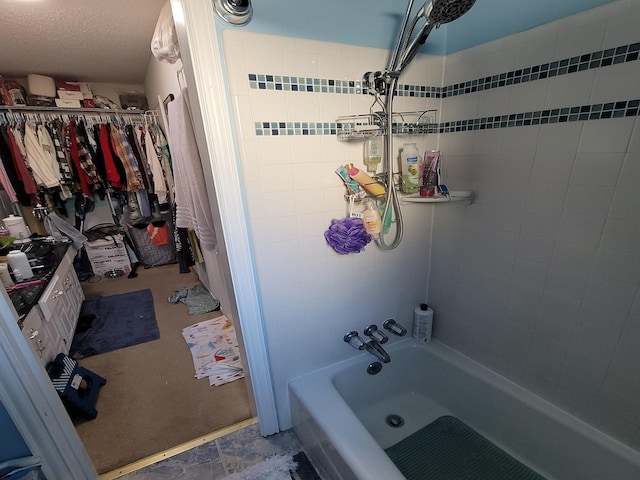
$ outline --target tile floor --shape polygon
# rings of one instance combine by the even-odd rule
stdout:
[[[125,480],[173,480],[178,478],[182,480],[221,479],[230,474],[241,471],[274,455],[294,455],[303,449],[292,429],[267,437],[260,436],[258,424],[244,428],[192,449],[134,472],[125,475],[119,478]],[[314,472],[305,471],[291,477],[302,480],[321,480]]]

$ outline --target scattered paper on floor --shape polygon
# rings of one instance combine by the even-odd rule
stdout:
[[[199,322],[183,329],[182,334],[192,355],[195,369],[195,376],[199,379],[208,377],[210,385],[218,386],[244,377],[243,367],[241,362],[235,330],[232,321],[223,315],[213,319]]]

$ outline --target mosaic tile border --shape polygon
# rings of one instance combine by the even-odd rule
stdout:
[[[543,110],[462,120],[429,125],[434,133],[447,133],[502,128],[560,123],[640,116],[640,99],[630,100]],[[335,122],[255,122],[255,136],[335,135],[339,132],[340,124]]]
[[[461,95],[516,84],[522,83],[594,69],[638,60],[640,53],[640,42],[568,58],[499,74],[443,87],[440,93],[442,98]]]
[[[478,130],[559,123],[629,117],[640,116],[640,99],[634,100],[622,101],[599,104],[569,107],[497,116],[486,117],[450,122],[444,122],[438,125],[438,133],[460,132],[472,130]]]
[[[307,135],[311,136],[320,135],[336,135],[338,131],[338,122],[254,122],[256,136],[282,136]]]
[[[397,96],[423,98],[444,98],[461,95],[558,76],[635,61],[640,58],[640,42],[637,42],[564,59],[502,73],[442,87],[418,85],[400,84],[397,90]],[[250,73],[248,76],[250,89],[280,91],[291,91],[311,93],[367,94],[368,90],[362,87],[361,81],[355,81]]]
[[[292,76],[248,73],[250,89],[255,89],[277,91],[286,91],[310,93],[328,93],[351,94],[361,94],[363,93],[360,81],[353,81]]]

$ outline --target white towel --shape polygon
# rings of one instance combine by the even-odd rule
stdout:
[[[176,226],[180,228],[188,228],[195,232],[203,248],[210,251],[214,250],[217,244],[215,231],[200,158],[188,108],[188,99],[186,89],[181,92],[173,101],[168,104],[169,142],[173,164],[175,188],[176,220]]]

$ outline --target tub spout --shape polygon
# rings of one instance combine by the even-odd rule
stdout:
[[[378,342],[373,339],[365,343],[366,350],[370,352],[384,363],[389,363],[391,360],[390,356]]]

